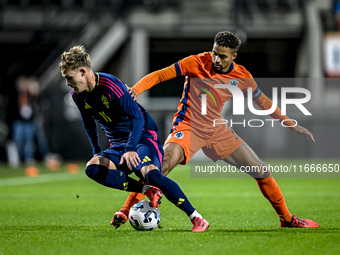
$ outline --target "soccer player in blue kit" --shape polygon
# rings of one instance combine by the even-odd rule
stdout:
[[[147,195],[153,206],[158,206],[162,191],[169,201],[178,207],[188,215],[193,224],[192,232],[203,232],[208,228],[209,224],[193,207],[177,183],[161,174],[161,166],[164,154],[161,142],[158,137],[158,130],[154,121],[146,110],[132,99],[124,83],[111,74],[93,72],[90,56],[84,46],[74,46],[69,51],[62,54],[59,66],[62,75],[66,80],[66,84],[72,88],[72,97],[81,114],[83,125],[92,147],[94,155],[86,165],[85,173],[92,179],[105,186],[121,190],[138,192]],[[102,151],[100,147],[96,122],[98,122],[109,140],[110,147]],[[128,176],[132,172],[149,184],[144,184]]]

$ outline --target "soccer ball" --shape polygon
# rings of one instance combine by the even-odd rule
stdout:
[[[137,230],[145,230],[150,231],[154,229],[159,225],[161,217],[160,211],[158,207],[153,207],[151,206],[151,202],[143,200],[139,202],[138,202],[131,207],[129,214],[129,219],[131,226]]]

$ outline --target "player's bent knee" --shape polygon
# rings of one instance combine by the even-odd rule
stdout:
[[[164,159],[162,165],[162,169],[161,171],[164,176],[167,176],[171,170],[170,167],[169,161],[165,160]]]
[[[99,171],[99,166],[96,164],[90,164],[88,163],[86,168],[85,171],[86,175],[90,178],[94,180],[95,180],[97,175]]]
[[[104,185],[106,177],[107,177],[108,173],[108,168],[102,165],[95,164],[91,164],[86,167],[85,172],[88,177],[97,182]]]
[[[141,169],[142,176],[145,178],[146,175],[149,171],[154,170],[159,170],[158,167],[153,164],[148,164],[150,165],[143,166]]]
[[[261,162],[263,163],[257,166],[253,166],[254,171],[248,172],[247,173],[252,177],[257,180],[259,180],[267,178],[271,176],[271,173],[268,166],[265,163]]]
[[[184,152],[183,148],[179,145],[175,143],[167,143],[164,147],[164,157],[162,165],[162,174],[165,176],[167,176],[174,167],[185,159]]]
[[[95,156],[93,157],[87,162],[86,167],[88,167],[90,165],[95,164],[99,164],[100,162],[100,157],[102,156]]]
[[[125,188],[124,184],[126,181],[126,175],[122,172],[119,170],[110,170],[106,167],[102,165],[92,164],[88,166],[87,166],[85,170],[86,175],[90,178],[98,183],[108,187],[114,188],[122,190]]]
[[[95,156],[89,160],[86,165],[87,168],[90,165],[94,165],[94,164],[98,165],[102,165],[110,169],[116,169],[116,167],[114,163],[110,160],[109,159],[102,156]]]
[[[168,157],[164,158],[162,165],[162,171],[161,169],[162,175],[167,176],[171,171],[174,167],[184,160],[184,158],[179,157],[179,159],[175,157],[173,158]]]

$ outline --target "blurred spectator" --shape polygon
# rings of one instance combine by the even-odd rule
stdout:
[[[18,156],[15,155],[15,150],[12,150],[9,154],[9,163],[12,160],[12,165],[17,165],[18,162],[13,162],[13,159],[17,158],[20,162],[24,162],[29,165],[33,165],[36,160],[36,152],[38,151],[42,158],[46,159],[48,155],[49,150],[44,131],[43,130],[39,121],[39,112],[38,101],[39,85],[37,79],[34,77],[28,77],[20,76],[16,82],[16,87],[18,94],[18,105],[19,115],[12,125],[12,136],[17,150]]]

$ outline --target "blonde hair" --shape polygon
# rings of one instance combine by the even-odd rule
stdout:
[[[79,45],[73,47],[67,52],[62,53],[61,58],[61,62],[59,63],[59,67],[62,73],[66,71],[67,70],[73,70],[79,67],[84,66],[89,67],[87,68],[92,68],[91,60],[90,56],[86,51],[85,47],[83,45]]]

